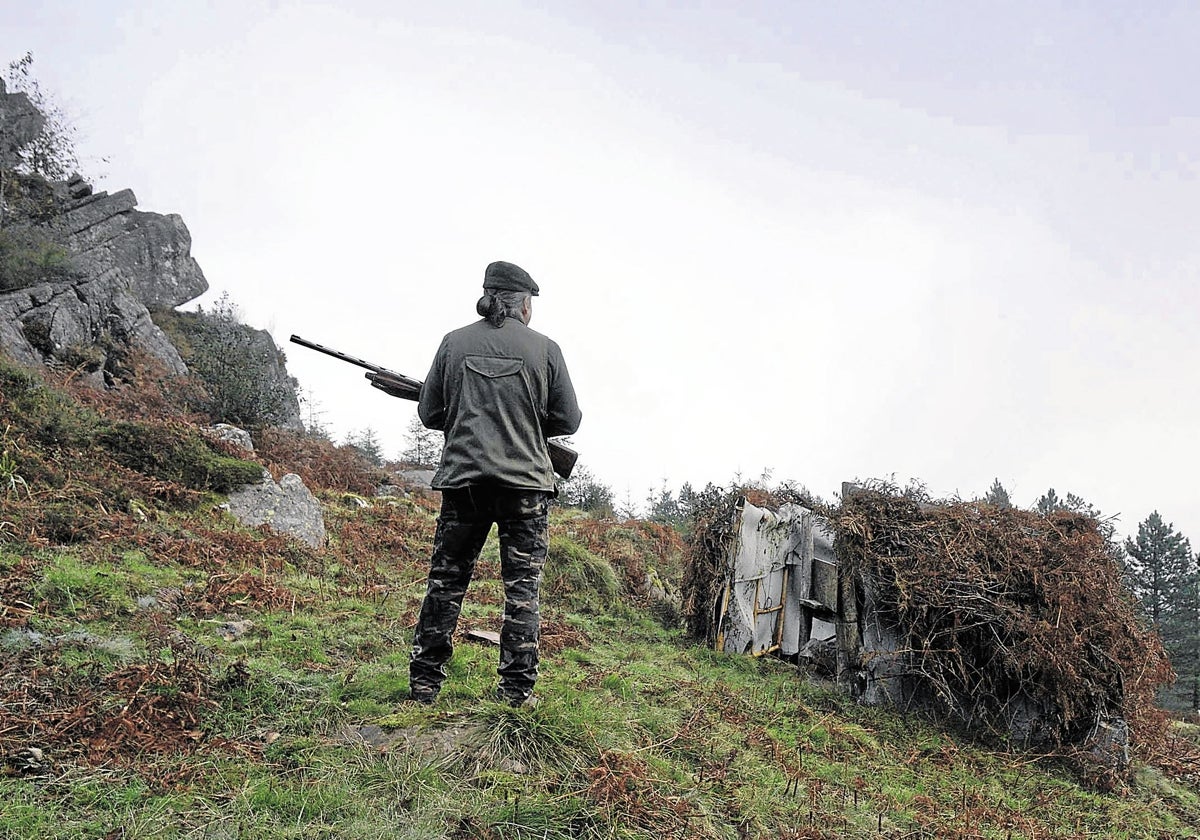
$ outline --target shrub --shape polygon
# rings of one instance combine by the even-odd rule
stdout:
[[[81,406],[61,391],[49,385],[34,371],[0,358],[0,411],[6,420],[21,428],[36,443],[58,447],[86,446],[100,417],[91,409]]]
[[[170,424],[118,421],[107,425],[97,433],[97,442],[122,465],[159,479],[180,483],[190,488],[225,493],[241,485],[256,483],[261,480],[263,467],[259,464],[217,453],[193,428]]]
[[[153,313],[154,320],[176,347],[192,374],[204,384],[207,393],[192,407],[210,416],[213,420],[251,428],[284,425],[298,410],[293,382],[284,375],[283,357],[268,335],[239,322],[236,308],[224,294],[211,311],[184,312],[164,311]]]
[[[300,475],[307,487],[373,496],[377,488],[390,480],[386,472],[370,463],[358,449],[349,445],[338,446],[326,438],[310,434],[293,432],[281,429],[265,429],[255,438],[258,456],[275,471],[293,472]]]
[[[0,229],[0,291],[12,291],[70,277],[72,272],[69,255],[66,249],[51,240],[48,236],[36,229],[28,228]]]

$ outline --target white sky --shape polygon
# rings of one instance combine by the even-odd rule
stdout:
[[[416,408],[372,390],[356,369],[286,342],[292,332],[421,378],[443,333],[472,320],[485,264],[500,258],[523,265],[542,286],[532,325],[561,344],[582,403],[581,461],[618,493],[638,501],[662,482],[723,483],[769,470],[829,498],[851,478],[921,479],[935,495],[981,495],[996,476],[1027,507],[1049,487],[1082,495],[1130,532],[1155,508],[1200,546],[1197,338],[1200,196],[1200,7],[1192,3],[626,3],[195,2],[2,2],[0,59],[33,53],[36,76],[78,122],[85,168],[103,190],[134,189],[143,210],[182,214],[212,290],[202,304],[227,291],[250,324],[270,329],[335,437],[370,426],[395,456]]]

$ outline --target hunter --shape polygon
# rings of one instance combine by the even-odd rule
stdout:
[[[484,542],[494,522],[498,527],[505,606],[500,642],[498,700],[516,707],[531,702],[539,664],[539,586],[547,552],[548,507],[557,490],[546,438],[575,433],[582,417],[560,348],[554,341],[529,328],[533,298],[540,288],[526,271],[509,262],[492,262],[485,270],[482,296],[475,307],[482,319],[445,335],[419,394],[418,415],[425,426],[445,433],[444,449],[431,486],[443,493],[426,591],[414,637],[410,665],[410,697],[419,703],[434,703],[442,686],[462,602]]]

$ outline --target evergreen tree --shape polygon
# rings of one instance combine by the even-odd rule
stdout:
[[[1173,605],[1178,599],[1179,590],[1187,578],[1192,562],[1189,542],[1155,511],[1139,525],[1136,539],[1127,539],[1125,546],[1129,559],[1127,570],[1132,590],[1139,599],[1152,623],[1161,630],[1165,622],[1169,622]]]
[[[663,479],[661,487],[657,492],[651,490],[646,498],[647,520],[675,526],[681,526],[685,517],[679,501],[667,485],[666,479]]]
[[[1128,557],[1126,572],[1132,590],[1140,601],[1147,616],[1162,638],[1173,666],[1179,676],[1178,687],[1184,691],[1193,708],[1200,708],[1200,640],[1197,635],[1200,618],[1200,574],[1188,540],[1156,511],[1139,524],[1136,539],[1126,539],[1125,547]]]
[[[1051,488],[1037,500],[1034,507],[1035,511],[1043,516],[1048,516],[1052,513],[1058,510],[1065,509],[1065,505],[1061,499],[1057,494],[1054,488]]]
[[[1177,685],[1184,694],[1190,693],[1190,706],[1192,711],[1200,714],[1200,553],[1191,558],[1189,573],[1178,601],[1179,615],[1179,652],[1173,663],[1179,678]]]
[[[994,506],[1002,508],[1009,508],[1013,507],[1009,493],[1003,486],[998,478],[995,478],[993,483],[984,497],[983,501]]]
[[[378,439],[377,434],[373,428],[368,427],[354,432],[347,437],[346,445],[352,447],[362,454],[365,459],[374,466],[383,466],[384,458],[382,447]]]
[[[583,464],[577,464],[570,479],[559,482],[557,502],[565,507],[574,507],[603,516],[612,516],[614,504],[613,490],[594,476]]]
[[[1122,557],[1121,546],[1114,540],[1116,516],[1106,517],[1098,508],[1075,493],[1068,492],[1064,498],[1058,496],[1054,488],[1050,489],[1038,499],[1034,506],[1034,511],[1044,516],[1059,511],[1067,511],[1082,514],[1096,520],[1100,533],[1110,545],[1112,556],[1119,561]]]
[[[401,455],[402,460],[415,466],[432,468],[436,468],[440,462],[444,443],[444,436],[442,432],[425,427],[418,416],[414,415],[406,432],[406,441],[408,445]]]

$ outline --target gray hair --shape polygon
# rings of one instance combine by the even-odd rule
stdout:
[[[477,303],[477,313],[486,319],[495,327],[500,327],[507,317],[520,318],[522,307],[531,296],[529,292],[491,289],[485,289],[484,294]]]

